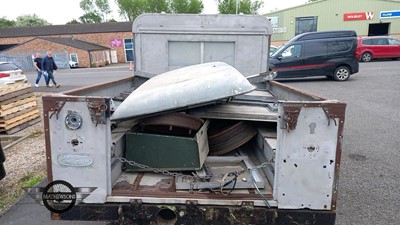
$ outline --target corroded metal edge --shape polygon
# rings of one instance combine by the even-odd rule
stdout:
[[[243,224],[266,225],[293,225],[304,224],[327,225],[335,225],[336,211],[290,210],[270,209],[266,207],[255,207],[251,201],[243,201],[241,206],[222,206],[198,205],[195,200],[189,200],[184,204],[180,204],[172,206],[167,205],[146,204],[139,200],[133,200],[129,203],[116,203],[103,205],[99,204],[81,204],[73,207],[70,211],[60,214],[52,213],[52,219],[57,220],[71,220],[94,221],[112,221],[112,224],[131,224],[142,225],[157,224],[160,218],[160,212],[165,211],[169,212],[171,224],[191,224],[195,225],[206,224],[219,224],[224,225]]]

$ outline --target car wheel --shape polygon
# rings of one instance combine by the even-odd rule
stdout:
[[[368,52],[366,52],[362,54],[361,59],[362,62],[370,62],[372,59],[372,54]]]
[[[348,67],[344,66],[339,66],[341,67],[338,67],[335,71],[333,75],[334,80],[339,81],[345,81],[349,79],[350,75],[350,69]]]

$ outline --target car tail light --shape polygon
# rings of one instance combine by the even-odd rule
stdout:
[[[9,77],[10,77],[10,74],[6,73],[0,73],[0,78]]]

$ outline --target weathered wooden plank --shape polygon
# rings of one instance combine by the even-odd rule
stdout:
[[[35,109],[35,110],[28,112],[22,115],[17,116],[11,119],[6,120],[0,119],[0,127],[7,127],[9,125],[19,121],[24,120],[24,119],[29,117],[33,115],[39,114],[39,109]]]
[[[0,102],[0,106],[9,104],[10,103],[23,99],[28,98],[35,95],[34,94],[33,92],[32,92],[30,92],[25,94],[19,95],[18,96],[5,100]]]
[[[31,93],[32,91],[31,87],[30,87],[23,89],[14,91],[9,93],[5,95],[0,95],[0,102],[10,99],[11,99],[18,96],[28,93]]]
[[[3,121],[12,119],[13,118],[27,113],[34,110],[38,109],[37,106],[33,106],[16,112],[14,113],[13,113],[0,117],[0,120],[4,120]]]
[[[14,83],[16,84],[5,85],[1,85],[0,88],[0,96],[4,96],[13,92],[25,89],[27,89],[31,88],[31,85],[28,83]]]
[[[8,126],[2,126],[5,124],[0,124],[0,131],[5,131],[17,126],[25,123],[29,121],[37,118],[40,117],[39,113],[35,113],[35,114],[30,115],[27,117],[22,118],[22,119],[15,122],[7,125]]]
[[[37,105],[36,99],[32,101],[24,104],[22,105],[17,106],[3,111],[4,110],[0,110],[0,124],[1,122],[1,117],[3,117],[10,114],[26,109]]]
[[[11,128],[7,129],[0,128],[0,132],[3,132],[9,135],[12,134],[13,134],[26,128],[37,123],[41,121],[40,117],[37,117],[27,122],[23,123]]]
[[[30,96],[30,97],[22,99],[15,99],[15,101],[7,104],[5,104],[2,102],[0,106],[0,112],[15,107],[28,103],[33,102],[31,101],[36,101],[36,97],[34,96]]]

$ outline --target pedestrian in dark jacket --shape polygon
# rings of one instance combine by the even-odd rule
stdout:
[[[38,87],[39,87],[39,82],[41,78],[42,74],[44,77],[45,82],[47,85],[47,76],[44,74],[42,73],[45,72],[41,69],[42,67],[42,61],[41,54],[36,52],[34,62],[33,64],[37,72],[37,77],[35,81],[35,86]]]
[[[55,71],[58,69],[57,65],[56,65],[54,60],[52,57],[52,53],[53,52],[49,51],[47,53],[47,56],[43,58],[42,63],[42,70],[44,70],[47,74],[48,78],[46,81],[47,88],[48,87],[52,87],[52,86],[50,83],[49,85],[50,81],[51,80],[55,87],[56,86],[58,89],[60,86],[55,80],[53,73]]]

